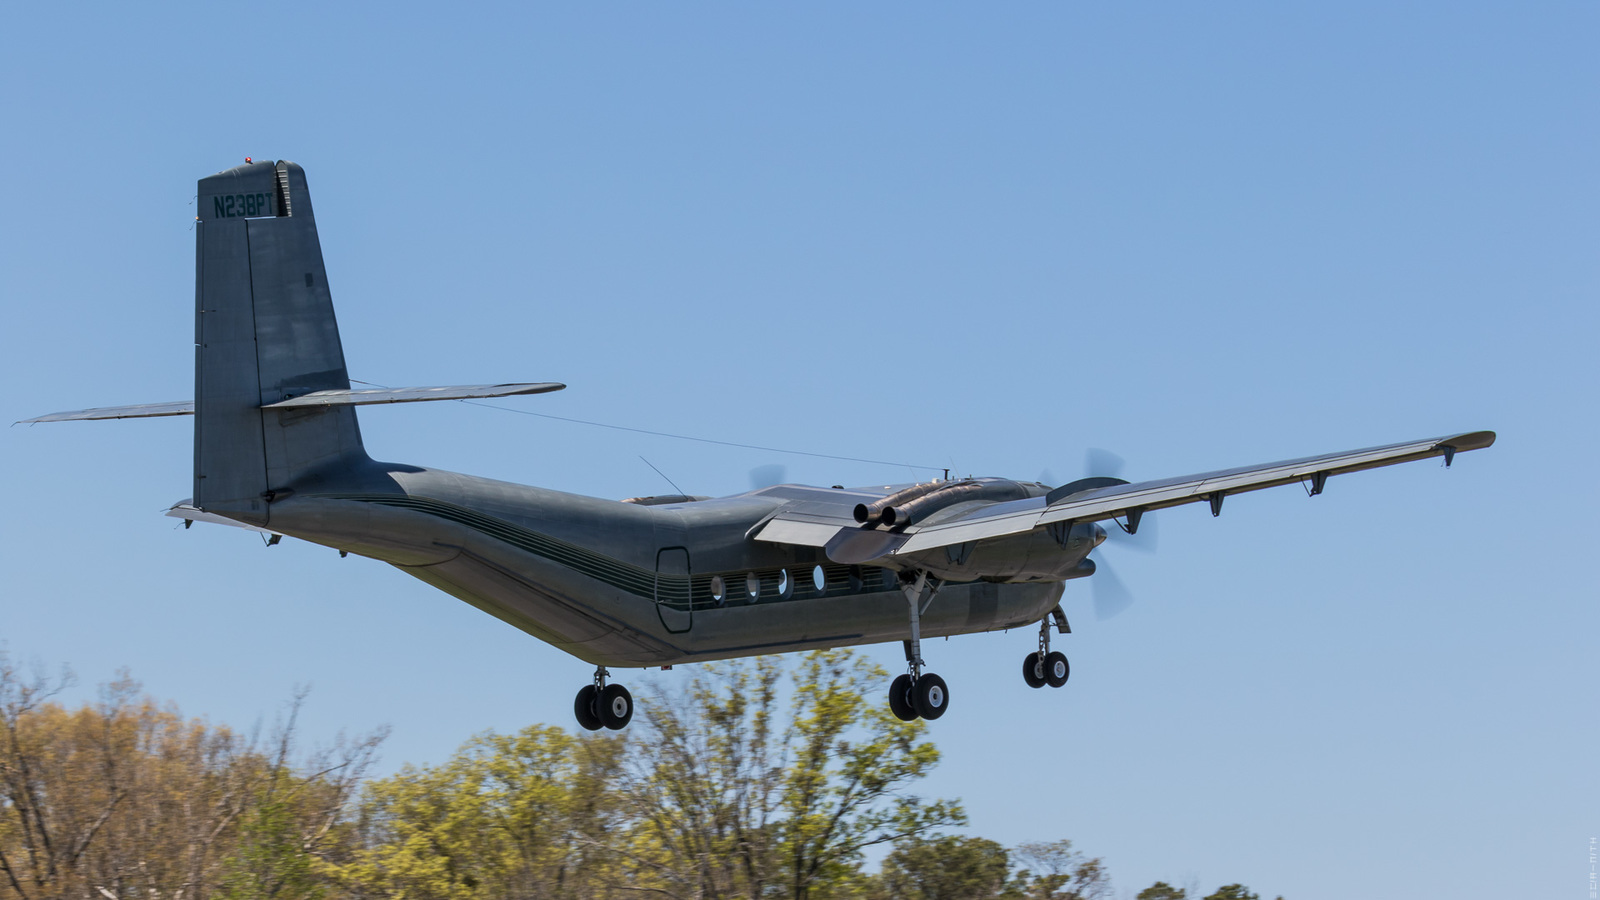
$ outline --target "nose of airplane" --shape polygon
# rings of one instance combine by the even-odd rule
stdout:
[[[1105,530],[1097,524],[1091,524],[1093,544],[1093,546],[1097,547],[1106,540],[1107,534]]]

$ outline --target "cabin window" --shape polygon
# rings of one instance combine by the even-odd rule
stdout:
[[[717,606],[721,606],[726,602],[726,590],[723,578],[719,575],[712,577],[710,584],[710,591],[713,599]]]
[[[787,570],[780,570],[778,574],[777,587],[777,593],[780,598],[786,600],[792,598],[794,586],[793,582]]]
[[[821,565],[815,566],[812,574],[812,578],[815,589],[820,593],[824,593],[826,589],[826,573]]]
[[[753,572],[747,574],[746,579],[746,592],[750,600],[754,601],[760,598],[760,578]]]

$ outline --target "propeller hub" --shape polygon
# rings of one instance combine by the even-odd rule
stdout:
[[[1107,533],[1099,524],[1091,524],[1092,547],[1097,547],[1105,541],[1107,537]]]

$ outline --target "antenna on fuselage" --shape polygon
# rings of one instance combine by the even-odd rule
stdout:
[[[638,457],[643,461],[659,475],[668,482],[671,487],[680,495],[684,494],[681,488],[667,476],[657,467],[646,458],[641,455]]]

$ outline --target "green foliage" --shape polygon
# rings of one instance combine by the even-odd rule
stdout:
[[[888,674],[849,650],[830,650],[801,656],[783,691],[784,668],[771,658],[706,666],[676,690],[655,690],[628,734],[574,734],[538,724],[509,735],[482,733],[437,766],[409,766],[386,779],[365,780],[382,733],[303,755],[293,748],[300,693],[267,744],[158,708],[126,677],[105,689],[102,701],[70,712],[50,700],[68,680],[23,676],[0,651],[0,900],[81,897],[247,900],[497,900],[501,898],[605,900],[642,896],[696,900],[1106,900],[1112,887],[1102,860],[1079,854],[1068,840],[1005,848],[986,838],[943,833],[966,822],[958,802],[923,799],[912,790],[940,761],[925,723],[897,720],[882,701]],[[1137,900],[1184,900],[1189,893],[1159,882],[1139,894]],[[865,851],[892,842],[879,874],[864,872]],[[1260,900],[1236,883],[1222,888],[1205,900]]]
[[[1018,846],[1013,856],[1025,867],[1013,881],[1013,895],[1028,900],[1101,900],[1111,895],[1110,877],[1101,859],[1087,857],[1074,850],[1070,840],[1061,840],[1053,842],[1030,842]]]
[[[564,895],[578,882],[603,876],[594,848],[604,842],[612,804],[607,784],[616,774],[622,738],[603,736],[578,739],[553,726],[531,726],[514,735],[485,734],[471,740],[446,763],[437,767],[407,767],[394,776],[369,783],[363,803],[360,848],[348,864],[330,867],[329,874],[357,894],[403,898],[551,897]]]
[[[783,808],[787,815],[780,840],[792,896],[799,900],[819,889],[849,881],[858,869],[863,848],[966,822],[959,804],[942,801],[924,803],[920,798],[902,793],[903,787],[925,776],[939,761],[937,748],[923,738],[924,722],[904,722],[893,716],[879,694],[888,674],[846,649],[808,653],[795,674],[794,724],[787,739],[793,756],[783,778]]]
[[[325,895],[325,886],[316,871],[314,859],[303,841],[293,801],[274,797],[260,799],[240,827],[239,848],[222,862],[224,872],[218,895],[225,900],[318,900]]]
[[[1259,895],[1248,890],[1244,885],[1236,883],[1220,887],[1216,892],[1207,896],[1204,900],[1260,900]]]
[[[659,692],[642,706],[633,741],[617,736],[572,737],[560,729],[535,725],[513,736],[482,735],[438,767],[411,767],[368,786],[363,807],[360,848],[348,863],[329,870],[346,889],[361,895],[427,900],[453,898],[606,896],[623,890],[689,898],[845,896],[861,885],[863,848],[963,822],[959,806],[945,801],[926,802],[906,790],[937,763],[938,751],[923,738],[925,726],[892,718],[877,695],[886,674],[848,651],[824,651],[807,655],[794,673],[791,705],[779,704],[780,667],[771,659],[708,666],[680,692]]]
[[[804,898],[848,895],[862,884],[861,859],[864,848],[963,821],[959,806],[944,801],[926,802],[905,790],[937,764],[938,752],[924,739],[922,723],[903,723],[888,713],[877,694],[887,674],[847,651],[822,651],[806,655],[792,677],[791,703],[785,709],[779,702],[780,667],[771,659],[708,666],[681,694],[660,693],[642,707],[645,720],[622,786],[629,841],[611,845],[631,886],[677,896],[703,898],[773,896]]]
[[[636,743],[619,788],[627,835],[610,842],[630,883],[672,895],[709,898],[763,895],[773,882],[779,825],[778,788],[781,777],[781,734],[776,734],[776,685],[781,671],[770,658],[750,663],[708,667],[679,694],[659,692],[640,708],[645,721],[636,724],[644,738]]]
[[[1010,878],[1009,854],[999,843],[982,838],[946,835],[928,839],[914,838],[900,842],[884,861],[881,872],[881,896],[898,900],[987,900],[1009,896],[1006,892]]]

